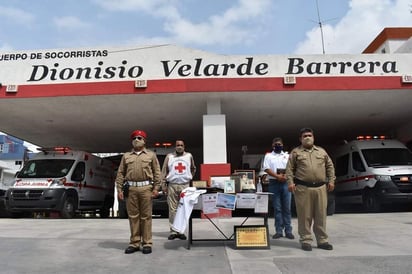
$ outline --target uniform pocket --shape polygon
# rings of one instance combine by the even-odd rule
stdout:
[[[148,159],[144,159],[146,160],[142,160],[142,169],[144,173],[147,176],[145,177],[151,178],[153,177],[153,173],[151,169],[151,166],[152,160]]]
[[[142,166],[143,168],[150,167],[150,165],[152,161],[153,160],[148,159],[144,159],[146,160],[142,160]]]
[[[322,164],[326,163],[325,162],[325,156],[321,155],[316,155],[315,160],[316,158],[317,163]]]
[[[300,167],[300,168],[305,169],[309,166],[310,166],[308,158],[306,155],[297,155],[296,158],[297,162],[297,165],[301,166]]]

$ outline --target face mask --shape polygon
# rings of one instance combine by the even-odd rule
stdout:
[[[308,147],[309,147],[313,146],[314,142],[314,138],[312,137],[306,137],[302,139],[302,142],[303,146]]]
[[[279,153],[283,150],[283,146],[281,145],[275,145],[273,148],[273,149],[275,153]]]
[[[180,146],[179,147],[175,147],[177,148],[175,149],[177,154],[182,154],[184,152],[184,148]]]
[[[146,142],[142,139],[143,140],[134,139],[132,142],[132,146],[135,148],[141,149],[140,148],[144,147],[145,143]]]

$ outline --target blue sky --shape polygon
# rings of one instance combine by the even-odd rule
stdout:
[[[26,0],[0,0],[0,15],[1,19],[0,36],[0,51],[115,46],[128,46],[162,44],[173,44],[221,54],[235,55],[260,54],[322,54],[322,45],[316,3],[318,3],[324,36],[325,50],[327,54],[360,54],[384,27],[412,26],[412,0],[206,0]]]

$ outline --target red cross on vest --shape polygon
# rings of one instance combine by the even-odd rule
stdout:
[[[183,173],[184,170],[186,170],[186,167],[180,162],[173,168],[179,172],[177,173]]]

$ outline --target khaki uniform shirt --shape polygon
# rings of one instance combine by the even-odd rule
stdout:
[[[304,146],[300,146],[292,150],[288,162],[286,170],[286,178],[289,185],[294,184],[294,178],[307,182],[330,182],[334,183],[336,178],[333,163],[326,151],[322,148],[317,146],[313,146],[310,150],[303,147]]]
[[[153,183],[154,190],[160,190],[161,175],[160,170],[160,165],[158,161],[157,157],[155,153],[145,148],[141,152],[140,154],[134,151],[125,153],[122,158],[118,170],[116,180],[116,185],[118,193],[122,192],[122,187],[125,181],[130,181],[139,182],[148,180]]]

